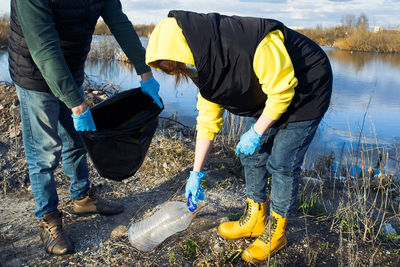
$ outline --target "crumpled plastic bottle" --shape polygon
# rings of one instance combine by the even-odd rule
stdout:
[[[190,224],[193,218],[193,213],[188,208],[186,203],[177,201],[170,201],[165,204],[155,213],[151,216],[130,226],[128,232],[128,239],[133,246],[138,249],[145,252],[150,251],[157,246],[170,236],[178,232],[185,230]]]

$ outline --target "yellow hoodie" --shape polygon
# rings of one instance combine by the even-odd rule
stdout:
[[[284,38],[281,31],[277,30],[268,34],[259,44],[255,52],[253,63],[253,69],[261,84],[263,92],[268,95],[263,113],[264,115],[273,120],[278,120],[287,109],[290,104],[295,92],[294,89],[298,83],[296,78],[291,60],[284,45]],[[166,18],[156,26],[149,39],[146,51],[146,64],[159,60],[171,60],[181,62],[187,64],[195,65],[192,53],[180,28],[177,23],[175,18]],[[197,138],[201,139],[214,140],[215,136],[222,128],[224,108],[220,105],[209,101],[203,98],[199,92],[198,97],[197,108],[199,112],[197,119]]]

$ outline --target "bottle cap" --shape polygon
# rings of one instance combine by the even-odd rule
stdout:
[[[191,199],[191,193],[190,193],[186,204],[190,212],[194,212],[197,208],[197,204],[194,204]]]

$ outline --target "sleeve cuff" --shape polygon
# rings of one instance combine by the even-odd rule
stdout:
[[[268,107],[269,106],[266,106],[263,111],[263,114],[272,120],[277,120],[281,117],[282,113],[276,112],[275,112]]]
[[[70,98],[63,101],[67,106],[67,107],[71,109],[72,108],[81,104],[85,99],[85,97],[79,93],[79,95],[75,95],[75,96]],[[61,98],[60,100],[62,100]]]
[[[213,141],[215,139],[216,133],[211,132],[203,130],[199,130],[198,132],[197,130],[197,135],[196,139],[203,139]]]
[[[139,63],[134,63],[135,68],[137,75],[140,75],[144,73],[152,71],[151,70],[151,68],[147,65],[146,65],[144,61]]]

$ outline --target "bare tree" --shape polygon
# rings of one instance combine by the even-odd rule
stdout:
[[[356,18],[354,14],[345,14],[342,18],[342,22],[345,27],[347,27],[351,28],[355,27],[356,23]]]
[[[358,17],[357,22],[357,27],[359,28],[368,29],[369,25],[368,19],[366,15],[363,13]]]

